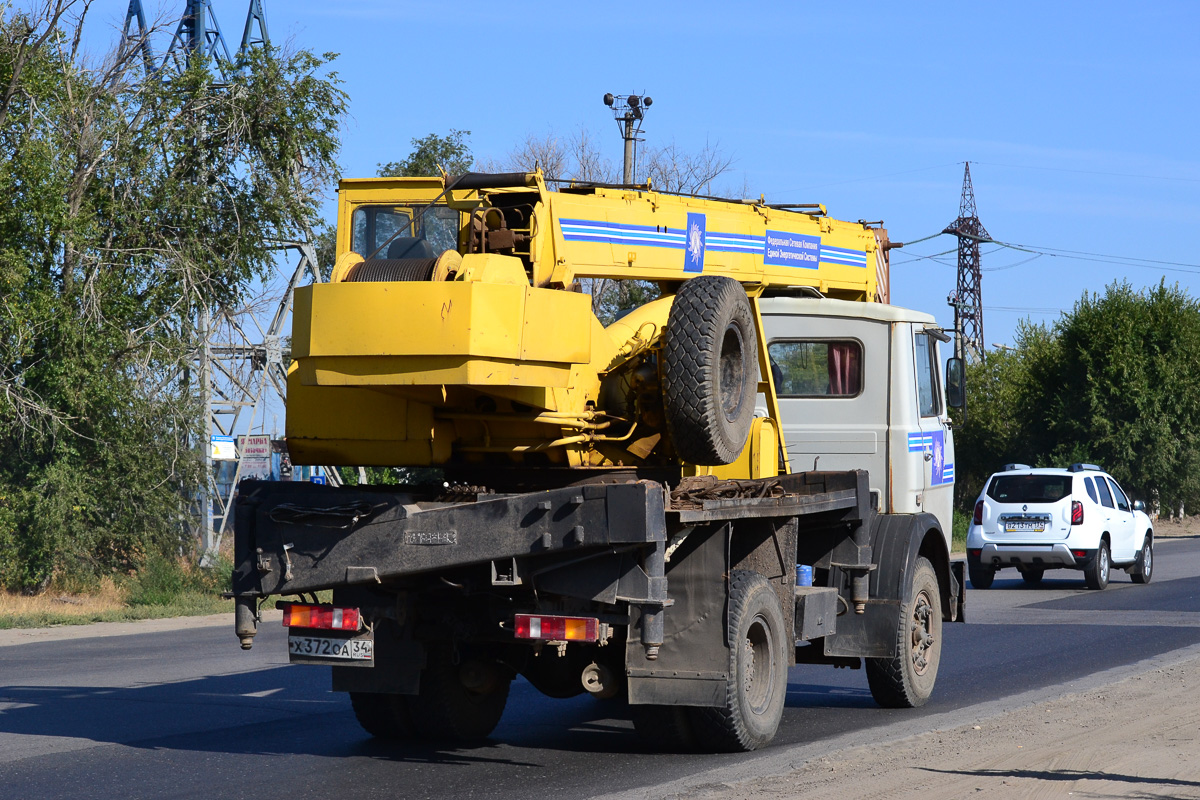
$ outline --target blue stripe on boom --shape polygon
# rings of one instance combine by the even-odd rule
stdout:
[[[706,247],[711,250],[761,254],[765,245],[765,237],[752,235],[708,232],[706,243]]]
[[[865,251],[822,245],[819,258],[821,262],[848,266],[867,267],[867,259]]]

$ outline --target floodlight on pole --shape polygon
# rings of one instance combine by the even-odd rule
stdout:
[[[616,95],[607,92],[603,97],[604,104],[611,108],[624,141],[623,184],[632,185],[635,180],[636,142],[640,141],[639,137],[645,112],[652,104],[652,98],[642,95]]]

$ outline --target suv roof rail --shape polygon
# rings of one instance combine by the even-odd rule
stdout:
[[[1103,471],[1101,467],[1097,465],[1078,462],[1069,466],[1067,471],[1074,472],[1078,472],[1086,470],[1095,471]]]
[[[1028,470],[1033,468],[1029,465],[1016,463],[1005,464],[1002,470],[1006,472],[1009,471],[1024,470]]]

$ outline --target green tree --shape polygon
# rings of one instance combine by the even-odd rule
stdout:
[[[1195,507],[1200,500],[1200,304],[1177,287],[1164,284],[1139,292],[1126,283],[1113,283],[1101,294],[1087,293],[1051,328],[1026,324],[1020,328],[1014,351],[992,351],[968,368],[968,415],[955,434],[960,508],[970,505],[988,475],[1008,461],[1039,466],[1062,466],[1079,461],[1097,463],[1113,474],[1134,498],[1161,502],[1166,508]]]
[[[0,207],[0,453],[0,587],[43,587],[53,576],[135,568],[156,553],[175,553],[192,546],[187,531],[192,486],[199,486],[202,461],[194,446],[202,425],[194,369],[200,311],[234,307],[274,265],[270,240],[294,238],[316,221],[317,191],[331,181],[345,99],[324,59],[307,52],[257,51],[224,88],[214,88],[206,65],[197,61],[184,73],[144,77],[136,51],[114,51],[95,64],[78,53],[80,18],[69,18],[70,0],[59,0],[34,13],[0,9],[0,185],[6,200]]]
[[[1024,463],[1047,466],[1043,461],[1048,446],[1043,390],[1032,374],[1036,364],[1056,358],[1057,339],[1048,327],[1024,322],[1019,325],[1016,348],[985,351],[981,359],[967,366],[968,407],[965,422],[960,413],[955,412],[957,427],[955,433],[957,502],[965,511],[973,503],[987,477],[1006,463]]]
[[[1035,376],[1048,390],[1050,457],[1063,462],[1086,460],[1104,465],[1133,496],[1148,500],[1157,495],[1166,504],[1195,506],[1200,493],[1200,304],[1177,287],[1162,284],[1139,293],[1123,282],[1109,285],[1103,295],[1085,294],[1058,326],[1058,358],[1044,360]]]
[[[414,150],[403,160],[396,162],[389,162],[377,165],[377,174],[381,177],[427,177],[440,175],[442,170],[451,175],[456,175],[470,171],[474,159],[466,139],[470,135],[470,131],[452,129],[448,135],[442,136],[432,133],[420,138],[410,140]]]

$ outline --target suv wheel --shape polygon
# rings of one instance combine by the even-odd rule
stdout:
[[[1038,567],[1026,567],[1021,573],[1024,583],[1029,586],[1040,586],[1045,572],[1044,568]]]
[[[1101,590],[1107,586],[1109,580],[1110,566],[1110,556],[1107,542],[1102,540],[1096,554],[1091,562],[1085,570],[1085,578],[1088,589]]]
[[[997,568],[990,565],[983,565],[979,558],[969,556],[967,561],[968,573],[972,589],[983,590],[989,589],[992,585]]]
[[[1153,542],[1151,537],[1147,536],[1138,557],[1135,567],[1131,572],[1131,578],[1134,583],[1143,584],[1149,583],[1152,577],[1153,563]]]

